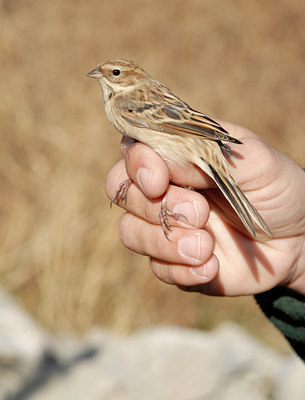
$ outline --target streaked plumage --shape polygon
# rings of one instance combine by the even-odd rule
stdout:
[[[155,80],[141,68],[131,61],[123,60],[110,60],[101,64],[87,75],[97,79],[102,89],[104,98],[106,114],[111,123],[124,135],[146,144],[151,147],[165,160],[171,160],[183,165],[190,163],[195,164],[213,179],[238,215],[249,232],[255,237],[254,220],[262,230],[271,235],[270,230],[257,211],[250,203],[238,186],[231,173],[224,155],[233,156],[232,150],[223,142],[242,144],[239,140],[234,138],[217,122],[205,115],[193,109],[179,98],[163,84]],[[164,232],[166,236],[170,227],[162,209],[160,216]],[[167,210],[166,215],[177,216]],[[120,195],[120,189],[117,194]]]

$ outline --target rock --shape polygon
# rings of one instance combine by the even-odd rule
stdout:
[[[155,328],[139,332],[127,338],[124,344],[105,354],[102,360],[102,367],[116,376],[117,380],[123,388],[127,399],[175,399],[179,400],[192,399],[235,399],[242,396],[251,399],[266,399],[266,393],[271,388],[270,381],[278,370],[278,365],[284,358],[275,352],[265,347],[234,325],[227,324],[213,332],[203,332],[179,328]],[[250,389],[254,397],[248,397]]]
[[[5,399],[8,395],[24,385],[24,382],[33,374],[45,353],[48,343],[48,336],[42,328],[20,307],[16,301],[0,288],[0,399]]]
[[[292,400],[297,399],[305,399],[305,384],[304,386],[305,379],[304,362],[300,359],[293,355],[290,357],[286,357],[285,362],[281,366],[280,372],[276,380],[275,385],[275,389],[274,393],[276,400],[284,400],[288,399]]]
[[[211,332],[205,332],[188,329],[169,327],[155,327],[139,331],[125,338],[116,337],[101,331],[96,331],[94,335],[90,335],[80,344],[83,349],[91,347],[96,349],[95,355],[91,358],[78,363],[63,375],[52,380],[40,391],[33,396],[30,400],[44,400],[73,398],[75,400],[85,399],[92,400],[156,400],[189,400],[196,399],[235,400],[243,397],[249,400],[261,400],[269,398],[276,400],[284,400],[282,385],[289,384],[290,400],[298,400],[303,392],[303,379],[305,368],[294,355],[284,356],[262,344],[234,324],[226,323]],[[291,373],[287,374],[283,384],[282,375],[291,362]],[[296,364],[300,369],[295,383],[291,374],[296,372]]]
[[[85,400],[200,400],[234,400],[238,399],[257,400],[271,399],[276,400],[297,400],[305,398],[304,380],[305,370],[304,364],[295,354],[283,355],[259,342],[234,323],[226,323],[209,332],[173,327],[152,327],[138,331],[126,337],[118,336],[98,328],[94,329],[81,340],[72,334],[59,335],[54,338],[47,334],[11,299],[4,292],[0,292],[0,399],[11,400]]]

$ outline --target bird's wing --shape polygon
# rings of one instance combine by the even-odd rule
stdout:
[[[124,98],[117,103],[117,109],[122,118],[123,118],[132,125],[140,128],[144,128],[174,134],[181,136],[187,136],[218,141],[226,141],[236,143],[241,143],[240,141],[230,136],[228,132],[217,122],[205,115],[192,109],[186,104],[181,101],[177,101],[172,103],[167,103],[155,102],[155,103],[136,101]]]

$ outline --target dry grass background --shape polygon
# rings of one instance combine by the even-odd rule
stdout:
[[[53,331],[68,330],[83,332],[96,323],[120,332],[128,332],[141,326],[158,323],[173,323],[192,327],[211,328],[224,319],[234,319],[266,341],[286,349],[284,341],[258,310],[252,298],[228,299],[213,298],[181,292],[158,281],[153,277],[146,260],[124,249],[118,238],[118,228],[121,211],[116,207],[111,211],[103,189],[107,171],[119,157],[119,136],[106,120],[99,86],[84,75],[99,62],[115,56],[133,59],[195,107],[219,118],[247,126],[262,136],[279,150],[284,151],[301,164],[305,164],[303,137],[305,124],[304,101],[305,76],[304,71],[305,57],[304,2],[295,0],[288,1],[198,0],[182,1],[98,0],[80,1],[0,0],[0,97],[1,141],[0,176],[1,193],[0,204],[1,221],[0,228],[0,282],[17,297],[46,326]]]

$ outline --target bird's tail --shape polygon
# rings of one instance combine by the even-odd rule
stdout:
[[[211,172],[211,176],[215,181],[219,188],[222,192],[233,208],[249,232],[250,232],[255,238],[256,234],[253,222],[254,220],[260,228],[266,233],[270,236],[273,236],[270,229],[258,212],[254,207],[249,201],[236,183],[232,182],[224,176],[217,173],[213,167],[209,164],[209,168]]]

